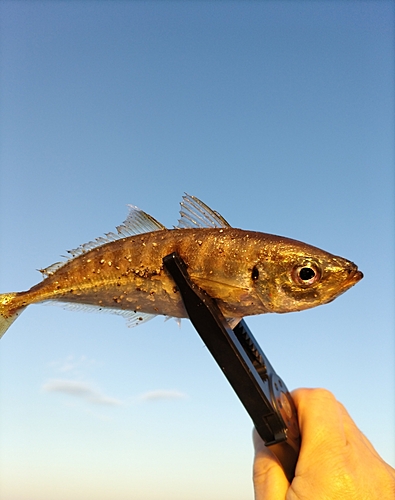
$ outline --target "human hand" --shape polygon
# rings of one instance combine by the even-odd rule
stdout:
[[[299,389],[291,393],[297,410],[301,436],[301,447],[294,480],[289,484],[279,463],[274,455],[254,430],[254,445],[255,449],[254,476],[255,500],[395,500],[395,470],[380,457],[368,440],[357,427],[342,404],[328,391],[323,389]]]

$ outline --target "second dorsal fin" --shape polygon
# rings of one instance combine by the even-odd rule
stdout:
[[[107,243],[131,236],[159,230],[164,230],[167,228],[151,216],[133,205],[128,205],[129,209],[129,213],[127,219],[119,226],[117,226],[117,233],[113,232],[106,233],[105,235],[94,240],[81,245],[79,247],[66,251],[73,257],[71,258],[77,257],[93,249],[101,246]],[[68,259],[63,262],[58,262],[44,269],[40,270],[44,277],[48,277],[68,262]]]
[[[117,227],[117,233],[109,232],[103,237],[96,238],[95,240],[81,245],[78,248],[67,251],[74,257],[75,257],[109,242],[135,235],[165,229],[167,228],[151,216],[133,205],[128,205],[129,209],[129,213],[127,218],[124,223]]]

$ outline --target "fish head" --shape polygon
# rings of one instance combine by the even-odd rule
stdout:
[[[309,309],[332,301],[350,288],[363,278],[363,274],[354,263],[343,258],[336,256],[314,247],[291,240],[286,241],[282,240],[269,255],[265,254],[261,256],[260,260],[252,271],[252,280],[255,272],[255,284],[258,297],[268,312],[284,313]]]

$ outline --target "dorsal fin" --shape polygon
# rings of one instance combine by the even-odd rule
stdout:
[[[128,205],[129,209],[129,213],[127,218],[122,225],[117,226],[117,234],[111,232],[106,234],[105,237],[96,238],[95,240],[81,245],[77,249],[67,250],[74,257],[81,255],[94,248],[96,248],[112,241],[139,234],[166,229],[166,227],[164,226],[151,216],[133,205]]]
[[[66,263],[64,262],[57,262],[43,269],[39,269],[39,272],[45,277],[47,277],[55,273],[55,271],[56,271]]]
[[[167,228],[151,216],[133,205],[128,205],[129,209],[129,213],[127,218],[123,224],[117,227],[118,234],[121,235],[120,237],[130,236],[154,231],[159,230],[163,230]]]
[[[213,210],[200,200],[194,196],[185,193],[180,204],[181,206],[180,213],[181,217],[178,224],[177,229],[204,228],[208,227],[213,228],[228,228],[232,226],[217,212]]]
[[[127,218],[124,223],[117,227],[117,233],[112,232],[106,233],[104,237],[99,237],[94,240],[81,245],[77,248],[66,251],[74,258],[81,255],[93,249],[101,246],[107,243],[131,236],[159,230],[164,230],[167,228],[151,216],[133,205],[128,205],[129,209],[129,213]],[[38,270],[43,274],[44,278],[51,275],[69,261],[67,260],[53,264],[44,269]]]

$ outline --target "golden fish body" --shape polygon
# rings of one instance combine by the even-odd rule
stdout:
[[[221,216],[193,197],[185,196],[182,205],[180,228],[168,230],[144,212],[138,211],[118,229],[121,238],[113,234],[103,242],[89,244],[74,251],[75,257],[64,263],[56,264],[42,271],[47,278],[27,291],[0,295],[0,336],[6,330],[19,313],[29,304],[48,301],[90,306],[111,310],[129,317],[132,323],[137,324],[157,314],[179,318],[187,316],[181,297],[174,282],[163,266],[163,257],[176,251],[186,263],[190,279],[214,298],[225,317],[234,319],[261,313],[298,311],[329,302],[352,286],[362,278],[362,274],[353,263],[301,242],[277,236],[231,228]],[[200,227],[208,224],[215,227]],[[143,232],[147,228],[156,230]]]

